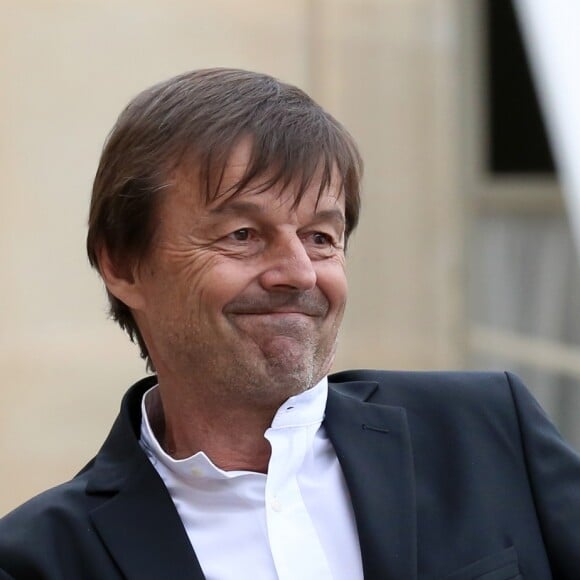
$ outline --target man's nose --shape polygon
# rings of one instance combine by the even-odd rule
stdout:
[[[317,277],[312,261],[304,245],[298,236],[292,235],[276,241],[270,247],[266,256],[266,265],[260,276],[260,284],[267,290],[286,290],[305,291],[311,289],[316,285]]]

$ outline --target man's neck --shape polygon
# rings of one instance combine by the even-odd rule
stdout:
[[[230,402],[222,400],[214,401],[206,397],[193,397],[190,390],[187,396],[178,395],[174,389],[164,389],[160,381],[160,387],[149,395],[146,402],[147,414],[153,431],[164,451],[175,459],[184,459],[202,450],[216,466],[226,471],[242,470],[266,473],[271,453],[270,443],[263,437],[265,432],[271,424],[278,407],[235,406]]]

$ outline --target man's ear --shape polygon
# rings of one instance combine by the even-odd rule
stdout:
[[[145,301],[136,267],[132,265],[120,265],[113,260],[107,248],[104,245],[99,248],[97,253],[98,257],[99,271],[109,292],[119,300],[134,310],[142,310],[145,304]]]

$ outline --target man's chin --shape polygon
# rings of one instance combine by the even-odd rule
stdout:
[[[259,343],[258,345],[264,357],[272,364],[278,366],[292,366],[304,364],[305,361],[312,359],[312,347],[307,339],[302,339],[294,337],[275,335]]]
[[[287,394],[285,398],[304,391],[311,387],[329,372],[330,366],[334,357],[335,348],[330,347],[326,356],[321,356],[320,347],[313,339],[311,332],[306,336],[297,337],[279,334],[272,334],[268,336],[261,336],[245,333],[238,347],[237,352],[232,354],[234,366],[239,366],[240,372],[238,378],[245,376],[247,381],[257,385],[261,384],[264,390]],[[248,368],[253,370],[246,375]]]

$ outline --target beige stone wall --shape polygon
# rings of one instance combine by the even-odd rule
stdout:
[[[455,147],[456,15],[453,0],[225,0],[0,0],[0,367],[4,381],[0,393],[0,515],[33,494],[72,475],[99,447],[117,410],[120,397],[128,385],[144,373],[135,349],[106,317],[104,292],[84,256],[84,235],[90,187],[103,140],[119,111],[133,94],[152,83],[187,69],[218,65],[243,67],[268,72],[304,87],[349,126],[361,145],[367,164],[365,211],[350,252],[351,300],[336,366],[439,367],[461,363],[461,223]]]
[[[365,197],[362,224],[355,236],[350,259],[351,303],[343,330],[338,365],[352,367],[429,368],[461,365],[462,358],[462,194],[459,187],[457,127],[458,26],[457,4],[451,1],[391,0],[374,1],[324,0],[321,10],[328,18],[320,18],[314,91],[318,98],[338,114],[359,140],[366,163]]]

